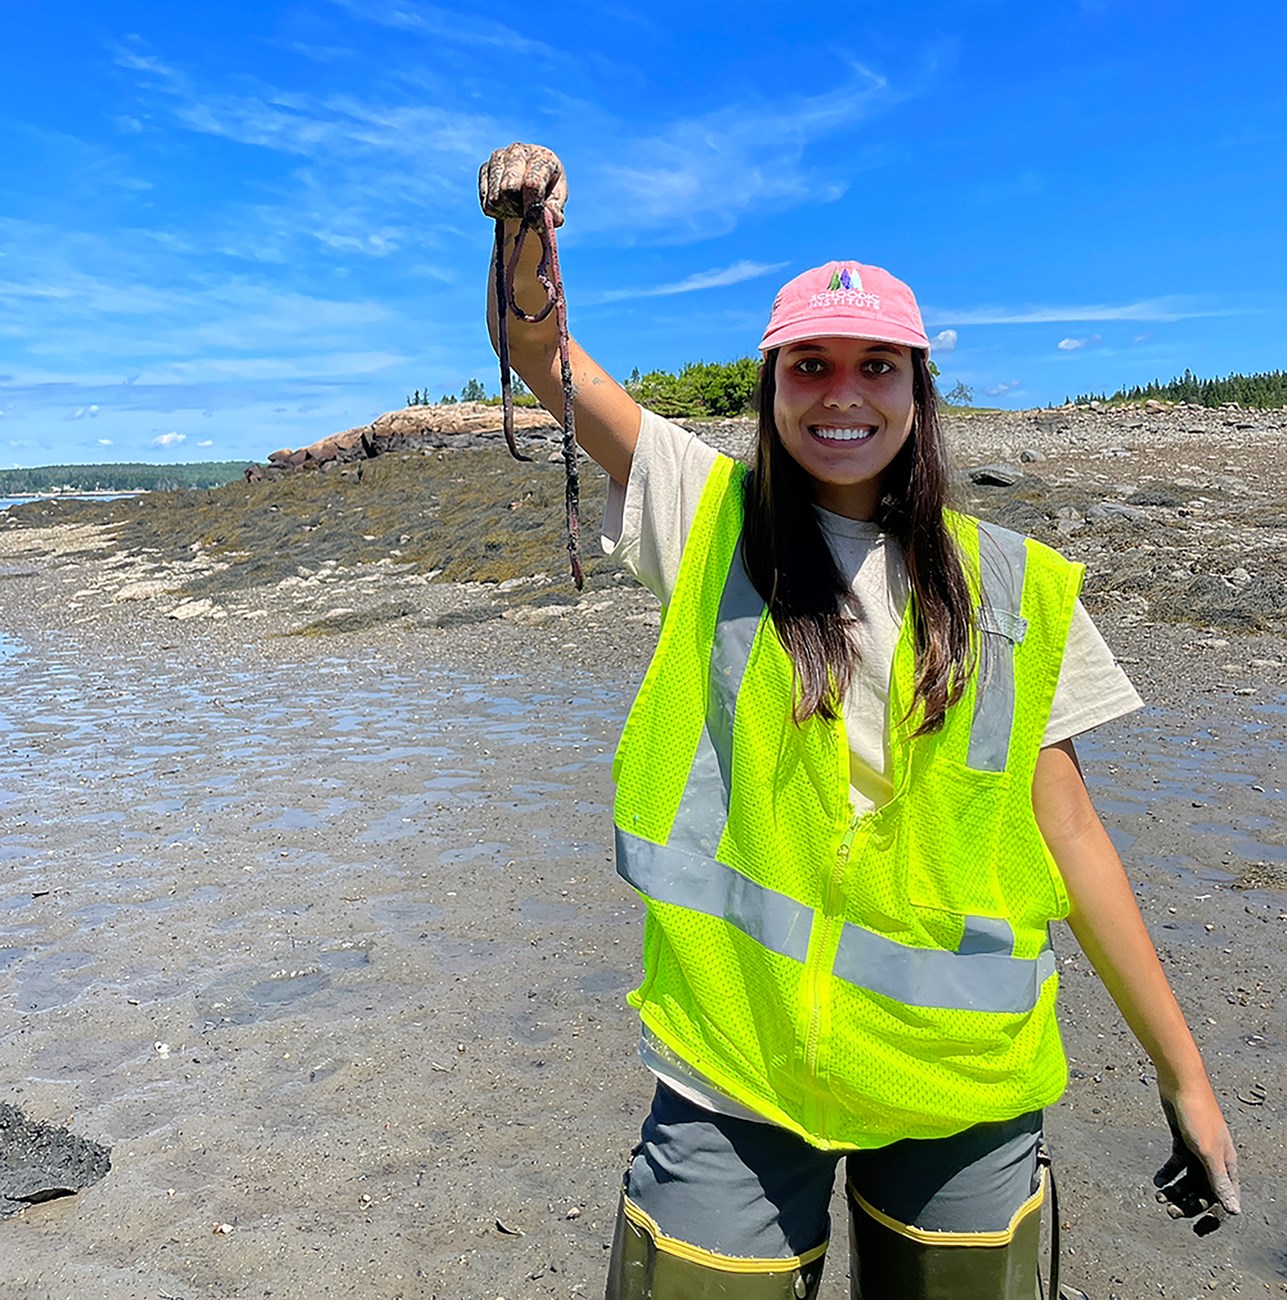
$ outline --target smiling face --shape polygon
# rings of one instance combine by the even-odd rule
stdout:
[[[911,433],[915,416],[913,360],[910,348],[894,344],[843,338],[817,338],[786,344],[776,356],[774,418],[783,448],[813,480],[817,505],[853,519],[873,519],[881,499],[883,475]]]

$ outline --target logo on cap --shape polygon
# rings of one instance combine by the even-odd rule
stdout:
[[[826,289],[813,293],[809,300],[809,309],[820,310],[842,308],[855,308],[861,311],[879,312],[881,307],[880,296],[864,289],[857,267],[845,266],[834,270]]]

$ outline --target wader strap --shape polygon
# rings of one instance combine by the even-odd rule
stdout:
[[[1049,1186],[1051,1211],[1049,1283],[1049,1300],[1060,1300],[1059,1262],[1060,1246],[1060,1219],[1057,1188],[1050,1152],[1044,1141],[1037,1150],[1037,1165],[1044,1169]]]

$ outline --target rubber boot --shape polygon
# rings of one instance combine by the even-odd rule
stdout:
[[[762,1260],[726,1257],[654,1236],[642,1214],[629,1215],[624,1196],[618,1211],[605,1300],[815,1300],[822,1276],[823,1258],[820,1252],[806,1262],[798,1260]]]
[[[920,1300],[1039,1300],[1040,1215],[1039,1206],[1016,1223],[1008,1243],[995,1245],[932,1243],[898,1230],[877,1219],[850,1197],[850,1271],[852,1300],[889,1300],[913,1296]]]

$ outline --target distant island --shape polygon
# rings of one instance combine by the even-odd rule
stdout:
[[[246,465],[246,461],[226,461],[166,465],[138,463],[59,465],[0,470],[0,496],[41,495],[63,493],[159,491],[187,488],[206,489],[219,487],[241,478]]]

